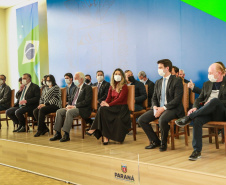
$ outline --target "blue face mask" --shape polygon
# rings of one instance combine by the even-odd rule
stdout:
[[[80,84],[78,80],[74,80],[74,84],[77,86]]]

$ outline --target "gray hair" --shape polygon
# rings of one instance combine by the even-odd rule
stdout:
[[[180,69],[178,70],[183,72],[183,74],[185,74],[184,70],[182,69]]]
[[[144,71],[140,71],[138,74],[138,78],[139,77],[141,76],[146,77],[146,73]]]
[[[83,83],[85,81],[85,77],[84,73],[80,72],[77,72],[75,73],[79,75],[79,78],[83,79]]]

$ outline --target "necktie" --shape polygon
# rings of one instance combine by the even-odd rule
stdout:
[[[73,100],[72,105],[74,105],[77,100],[79,93],[79,88],[78,88]]]
[[[163,78],[162,88],[161,93],[161,100],[160,107],[163,107],[165,102],[165,84],[166,78]]]
[[[20,98],[20,101],[23,100],[26,89],[26,86],[25,86],[22,92],[22,94]],[[22,105],[19,105],[20,108]]]
[[[97,85],[98,89],[98,93],[99,91],[99,89],[101,85],[101,83],[98,83],[98,87]]]

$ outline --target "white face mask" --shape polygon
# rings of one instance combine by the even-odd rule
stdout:
[[[140,82],[144,83],[146,82],[142,79],[141,78]]]
[[[97,80],[98,82],[102,82],[104,80],[104,76],[97,76]]]
[[[0,85],[4,84],[3,83],[3,80],[0,80]]]
[[[158,74],[161,76],[165,76],[165,71],[164,73],[163,69],[158,69]]]
[[[69,79],[65,79],[66,84],[70,84],[70,80]]]
[[[216,82],[217,80],[218,79],[214,78],[214,75],[208,75],[208,79],[212,82]]]
[[[25,85],[27,84],[27,80],[26,79],[22,79],[22,84]]]
[[[52,82],[47,81],[46,84],[48,86],[52,86]]]
[[[114,80],[117,82],[121,81],[121,76],[119,75],[114,75]]]
[[[79,84],[80,84],[78,80],[74,80],[74,84],[77,86],[79,86]]]

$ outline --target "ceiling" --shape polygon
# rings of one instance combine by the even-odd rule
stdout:
[[[31,1],[29,0],[0,0],[0,7],[1,9],[5,9],[13,6],[18,5],[21,3],[28,1]]]

